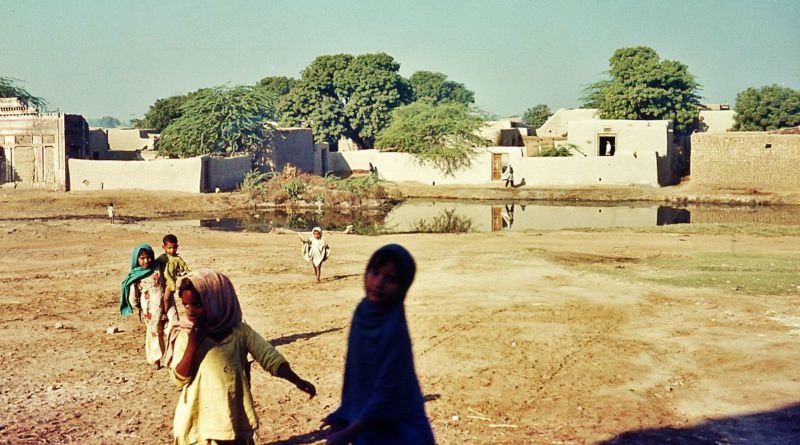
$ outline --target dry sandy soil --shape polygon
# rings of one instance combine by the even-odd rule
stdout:
[[[136,318],[118,316],[119,284],[128,271],[131,247],[146,241],[158,248],[165,232],[178,234],[182,254],[193,268],[214,268],[229,274],[238,290],[247,322],[277,346],[300,375],[314,382],[320,394],[310,401],[288,383],[254,370],[253,391],[261,421],[258,444],[323,444],[319,420],[338,404],[349,319],[362,293],[362,272],[370,252],[386,242],[401,242],[415,255],[420,269],[406,304],[418,372],[437,441],[442,444],[582,444],[587,443],[800,444],[800,291],[781,296],[743,294],[732,289],[665,286],[593,271],[591,264],[630,264],[657,256],[668,258],[708,251],[798,253],[800,241],[792,237],[615,230],[598,232],[563,231],[516,233],[398,235],[372,237],[328,233],[333,252],[317,284],[294,235],[219,232],[154,217],[167,209],[190,211],[218,209],[247,204],[241,195],[193,195],[132,192],[72,193],[0,191],[0,405],[0,444],[141,444],[170,443],[172,413],[178,393],[164,370],[156,371],[144,363],[143,328]],[[112,226],[103,217],[106,202],[113,200],[124,217]]]

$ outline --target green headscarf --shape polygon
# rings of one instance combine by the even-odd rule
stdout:
[[[131,283],[151,275],[155,271],[156,263],[153,248],[148,244],[143,243],[135,247],[132,252],[131,269],[127,276],[121,285],[121,289],[122,293],[120,301],[120,311],[121,315],[126,316],[132,314],[133,310],[129,301],[129,290]],[[139,255],[142,250],[149,252],[152,259],[149,268],[143,268],[138,265],[138,259]]]

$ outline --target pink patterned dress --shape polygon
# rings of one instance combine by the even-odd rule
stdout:
[[[151,364],[159,363],[164,351],[165,343],[165,335],[172,323],[177,322],[178,318],[176,308],[172,306],[167,315],[163,315],[162,302],[164,290],[164,283],[160,274],[156,272],[146,277],[141,279],[135,283],[139,295],[143,321],[146,327],[145,349],[147,362]]]

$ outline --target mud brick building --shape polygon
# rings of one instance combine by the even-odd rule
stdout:
[[[691,171],[691,182],[697,184],[728,188],[759,188],[800,189],[800,134],[783,134],[763,132],[731,132],[722,134],[702,133],[692,134]]]
[[[0,186],[11,187],[66,189],[68,183],[67,172],[67,158],[84,158],[88,155],[89,137],[89,126],[81,115],[58,113],[43,113],[34,108],[28,107],[16,98],[0,98]]]

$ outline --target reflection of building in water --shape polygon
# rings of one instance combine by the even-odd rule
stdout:
[[[491,205],[480,203],[467,203],[408,201],[391,209],[385,220],[385,230],[391,232],[413,232],[419,221],[427,221],[431,224],[445,212],[452,217],[471,221],[471,231],[484,232],[506,230],[520,231],[531,230],[555,230],[567,228],[646,227],[656,226],[658,221],[658,206],[629,207],[602,206],[526,205],[524,211],[517,211],[516,206],[511,204]]]
[[[676,208],[665,206],[659,206],[657,214],[657,225],[684,224],[691,223],[691,215],[689,210]]]

